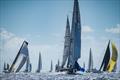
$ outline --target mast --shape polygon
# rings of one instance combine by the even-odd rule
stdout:
[[[36,72],[40,72],[40,71],[42,68],[42,64],[41,53],[39,53],[39,59],[38,64],[38,68]]]
[[[107,48],[102,62],[101,66],[99,70],[101,71],[101,70],[103,66],[103,71],[106,71],[107,69],[108,64],[110,59],[110,50],[109,46],[110,44],[110,40],[109,40]]]
[[[28,42],[24,41],[16,57],[11,66],[9,70],[9,72],[15,72],[13,71],[18,72],[20,69],[21,69],[25,62],[28,56],[28,50],[27,45],[28,47]],[[15,70],[15,68],[14,68],[16,65],[17,60],[19,62],[20,62],[18,66],[18,68],[16,68],[16,71]],[[19,58],[23,59],[20,61],[17,59]],[[21,55],[21,56],[20,57],[20,55]]]
[[[71,42],[70,46],[71,44],[70,51],[71,49],[70,54],[70,64],[72,67],[76,64],[74,63],[78,61],[77,60],[81,57],[81,27],[80,16],[79,5],[78,0],[74,0],[73,14],[72,21],[71,35]]]
[[[64,49],[63,59],[62,64],[62,66],[63,68],[66,62],[68,57],[69,57],[70,49],[70,31],[69,18],[67,16],[66,29],[65,36]]]

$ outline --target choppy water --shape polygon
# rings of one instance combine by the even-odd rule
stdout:
[[[57,73],[53,72],[55,73],[5,73],[7,74],[3,73],[0,73],[0,80],[120,80],[120,73],[83,73],[75,75],[71,75],[63,73]]]

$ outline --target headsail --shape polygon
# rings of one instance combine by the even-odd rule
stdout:
[[[51,59],[51,64],[50,71],[48,72],[52,72],[53,68],[53,64]]]
[[[70,49],[70,29],[69,20],[67,16],[67,20],[66,29],[65,36],[64,49],[63,59],[62,64],[62,66],[63,68],[66,62],[68,57],[69,57]]]
[[[40,73],[38,72],[40,72],[42,68],[42,64],[41,53],[39,53],[39,59],[38,64],[38,68],[36,72]]]
[[[76,61],[81,57],[81,25],[80,18],[79,5],[78,0],[74,0],[74,4],[73,13],[72,22],[71,35],[71,40],[70,44],[71,42],[70,47],[70,66],[74,67],[72,66],[74,66]]]
[[[109,41],[105,54],[100,68],[99,70],[101,71],[102,67],[104,72],[105,71],[107,70],[107,66],[109,62],[110,58],[110,51],[109,44],[110,46],[110,41]]]
[[[112,43],[112,56],[107,67],[107,71],[112,72],[114,70],[117,60],[118,56],[118,52],[116,47],[115,44]]]
[[[28,47],[28,42],[24,41],[15,59],[13,63],[10,68],[9,72],[19,72],[21,68],[22,68],[25,63],[26,59],[27,61],[28,53],[28,49],[27,45]]]

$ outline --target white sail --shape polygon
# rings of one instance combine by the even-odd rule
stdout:
[[[93,68],[93,58],[91,49],[90,47],[90,51],[88,64],[88,72],[92,72]]]
[[[27,45],[28,47],[28,42],[24,41],[15,59],[13,63],[10,68],[9,72],[19,72],[21,68],[22,68],[26,61],[28,56],[28,49]]]

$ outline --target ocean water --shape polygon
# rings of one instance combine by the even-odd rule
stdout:
[[[110,73],[104,72],[106,73],[79,73],[75,75],[68,74],[60,72],[56,73],[57,72],[53,72],[49,73],[50,72],[46,73],[48,72],[44,73],[25,73],[21,72],[19,73],[0,73],[0,80],[120,80],[120,73],[116,73],[114,72]]]

